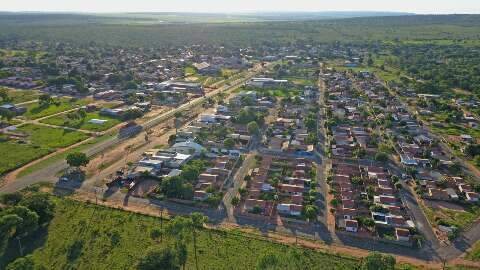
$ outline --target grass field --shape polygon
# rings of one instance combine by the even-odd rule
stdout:
[[[136,262],[149,250],[174,245],[174,240],[170,235],[166,235],[162,242],[153,240],[150,236],[151,229],[160,227],[160,219],[122,211],[56,198],[56,213],[47,230],[32,239],[25,239],[23,243],[27,254],[31,254],[35,263],[47,269],[134,269]],[[272,252],[284,257],[288,254],[293,254],[293,263],[300,269],[354,269],[358,264],[357,260],[279,244],[262,240],[250,235],[239,232],[228,232],[208,230],[201,230],[197,240],[199,269],[254,269],[258,259],[262,254]],[[13,240],[0,262],[7,263],[19,255],[17,245]],[[188,246],[188,256],[186,269],[195,269],[192,242]]]
[[[6,141],[8,142],[0,142],[0,151],[2,154],[2,158],[0,158],[0,175],[4,173],[19,167],[27,163],[43,156],[50,152],[48,149],[35,146],[28,144],[20,144],[13,142]]]
[[[23,116],[29,119],[36,119],[44,117],[65,111],[72,109],[76,107],[83,106],[88,104],[93,101],[90,99],[78,99],[64,98],[60,98],[58,104],[51,104],[48,106],[42,106],[37,102],[26,105],[27,111]]]
[[[59,126],[64,126],[79,129],[94,131],[103,131],[109,129],[118,124],[122,122],[122,121],[116,118],[100,115],[99,112],[91,112],[86,114],[85,118],[75,119],[69,119],[66,114],[54,116],[41,121],[42,123],[54,125]],[[109,120],[103,124],[95,124],[88,122],[93,119]]]
[[[28,134],[23,143],[15,140],[7,140],[0,143],[0,153],[2,153],[2,158],[0,158],[0,174],[4,173],[19,167],[29,162],[39,158],[59,148],[65,147],[86,139],[88,137],[85,133],[68,131],[60,129],[28,124],[17,129],[18,133]]]
[[[29,139],[32,145],[36,145],[47,148],[59,148],[66,147],[75,143],[84,140],[89,136],[81,132],[71,131],[66,130],[58,128],[53,128],[35,125],[28,124],[17,129],[29,135]]]
[[[16,104],[34,100],[37,99],[40,94],[40,92],[33,90],[21,90],[10,88],[4,88],[8,90],[7,91],[8,97],[12,100],[7,103],[11,103]],[[1,101],[0,104],[6,103],[8,102]],[[0,89],[2,88],[4,87],[0,87]]]
[[[96,144],[104,141],[110,138],[115,135],[102,135],[104,136],[97,137],[89,141],[77,146],[72,148],[65,152],[56,154],[37,163],[19,172],[18,177],[22,177],[30,174],[34,172],[42,169],[60,160],[64,160],[68,154],[82,151]]]

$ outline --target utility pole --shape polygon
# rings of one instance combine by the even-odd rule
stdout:
[[[163,242],[163,209],[164,208],[160,207],[160,213],[161,221],[160,219],[161,223],[161,232],[162,230],[161,237],[161,242]]]

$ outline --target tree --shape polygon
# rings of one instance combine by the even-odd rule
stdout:
[[[9,239],[15,235],[17,228],[22,222],[23,221],[18,215],[14,214],[9,214],[1,216],[0,217],[0,256],[2,255],[4,251]]]
[[[43,94],[38,98],[40,107],[45,107],[50,106],[53,101],[53,98],[48,94]]]
[[[306,207],[305,205],[304,213],[305,219],[306,217],[308,221],[311,221],[315,219],[317,215],[317,211],[318,213],[316,206],[312,205],[307,205]]]
[[[9,121],[15,117],[15,113],[9,110],[0,109],[0,119],[7,119],[5,120]]]
[[[89,159],[85,153],[77,152],[69,154],[68,154],[66,158],[67,163],[69,166],[78,168],[84,166],[85,166],[89,163]]]
[[[24,206],[37,213],[39,217],[39,224],[42,225],[48,222],[53,218],[54,214],[54,209],[55,205],[51,200],[48,194],[44,193],[35,193],[28,196],[20,202],[20,205]]]
[[[395,268],[396,261],[394,257],[390,255],[384,255],[380,253],[376,252],[373,252],[363,259],[361,270],[394,270]]]
[[[178,259],[174,251],[170,248],[165,248],[158,251],[152,251],[148,252],[146,256],[140,259],[137,265],[137,270],[156,270],[160,269],[165,270],[176,270],[180,269],[179,262],[178,264]]]
[[[224,147],[228,149],[232,149],[235,145],[235,141],[231,138],[226,138],[224,141]]]
[[[10,215],[16,215],[22,219],[21,223],[17,224],[14,236],[23,237],[28,235],[32,233],[37,230],[39,217],[38,214],[23,206],[13,206],[15,207],[8,208],[5,212],[5,214]]]
[[[383,152],[378,152],[377,154],[376,152],[375,159],[376,161],[385,162],[388,160],[388,154],[387,154]]]
[[[23,197],[22,193],[18,192],[13,192],[15,193],[10,193],[4,194],[0,196],[0,202],[3,204],[12,206],[18,204],[21,200],[22,202]]]
[[[260,132],[259,126],[258,126],[257,122],[253,121],[247,124],[247,129],[250,135],[258,135]]]
[[[22,257],[17,259],[11,263],[7,265],[6,270],[34,270],[35,268],[35,264],[33,260],[30,256],[26,256],[28,257]]]
[[[234,197],[231,199],[231,203],[233,206],[237,206],[239,204],[240,200],[238,197]]]
[[[6,88],[0,88],[0,97],[3,103],[7,103],[11,102],[12,99],[9,97],[8,92]]]

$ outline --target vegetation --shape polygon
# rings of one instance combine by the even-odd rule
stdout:
[[[120,119],[102,115],[98,112],[86,112],[82,114],[82,108],[79,111],[57,116],[51,117],[43,120],[40,122],[47,124],[60,126],[64,126],[78,129],[94,131],[103,131],[113,127],[122,122]],[[107,120],[105,123],[99,124],[90,123],[89,121],[93,119]]]
[[[69,154],[68,154],[66,158],[67,163],[69,166],[77,168],[86,166],[89,162],[89,159],[85,153],[77,152]]]
[[[47,100],[42,101],[41,99],[37,102],[26,105],[27,111],[24,116],[30,119],[36,119],[48,116],[54,114],[66,111],[72,109],[76,107],[83,106],[88,104],[92,101],[88,99],[61,98],[50,98]]]
[[[4,173],[19,167],[29,162],[39,158],[59,148],[66,147],[89,137],[82,132],[78,132],[29,124],[30,125],[25,125],[17,129],[16,132],[27,135],[25,138],[19,139],[7,139],[0,142],[0,150],[4,157],[0,160],[0,174]]]
[[[98,16],[66,15],[59,14],[55,16],[39,15],[34,16],[22,15],[3,15],[0,19],[0,39],[24,39],[46,41],[65,41],[83,44],[103,44],[125,46],[158,46],[202,44],[221,45],[245,45],[250,46],[275,43],[280,44],[286,44],[292,42],[305,43],[308,39],[312,42],[333,42],[337,41],[348,42],[387,40],[391,41],[398,40],[461,40],[478,38],[480,23],[477,15],[414,16],[407,16],[367,18],[359,18],[339,20],[268,22],[247,23],[199,24],[158,24],[158,20],[150,20],[151,24],[125,23],[125,19],[117,20]],[[87,28],[85,23],[94,21],[97,23],[90,23]],[[46,25],[55,27],[45,27]]]
[[[178,258],[177,244],[179,235],[169,233],[167,228],[162,241],[152,237],[150,232],[159,227],[160,219],[78,202],[66,199],[54,198],[55,206],[55,214],[46,230],[22,241],[26,255],[33,260],[35,267],[43,267],[47,269],[63,269],[73,267],[77,269],[89,269],[94,265],[96,269],[134,269],[149,260],[145,257],[154,252],[160,252],[162,260],[155,261],[171,262],[172,257]],[[225,269],[237,264],[247,269],[254,269],[259,263],[261,254],[273,253],[282,258],[279,265],[288,265],[299,266],[303,269],[325,269],[326,265],[330,269],[354,269],[358,265],[356,260],[318,252],[311,250],[274,243],[260,239],[255,236],[233,231],[229,232],[198,228],[196,232],[196,241],[199,269]],[[18,249],[14,241],[8,245],[7,251],[0,261],[4,266],[19,257]],[[187,253],[185,265],[187,269],[195,269],[194,244],[193,240],[185,242]],[[193,234],[191,229],[181,230],[184,236],[192,238]],[[170,221],[164,221],[165,228],[170,227]],[[190,218],[185,218],[188,224]],[[288,254],[288,259],[284,254]]]
[[[468,252],[467,253],[466,258],[470,260],[476,261],[480,261],[480,241],[477,241],[472,247],[470,251]]]

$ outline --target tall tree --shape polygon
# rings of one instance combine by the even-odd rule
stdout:
[[[86,155],[85,153],[77,152],[69,154],[68,154],[66,158],[67,164],[72,167],[76,167],[77,169],[80,167],[85,166],[89,163],[89,159]]]

